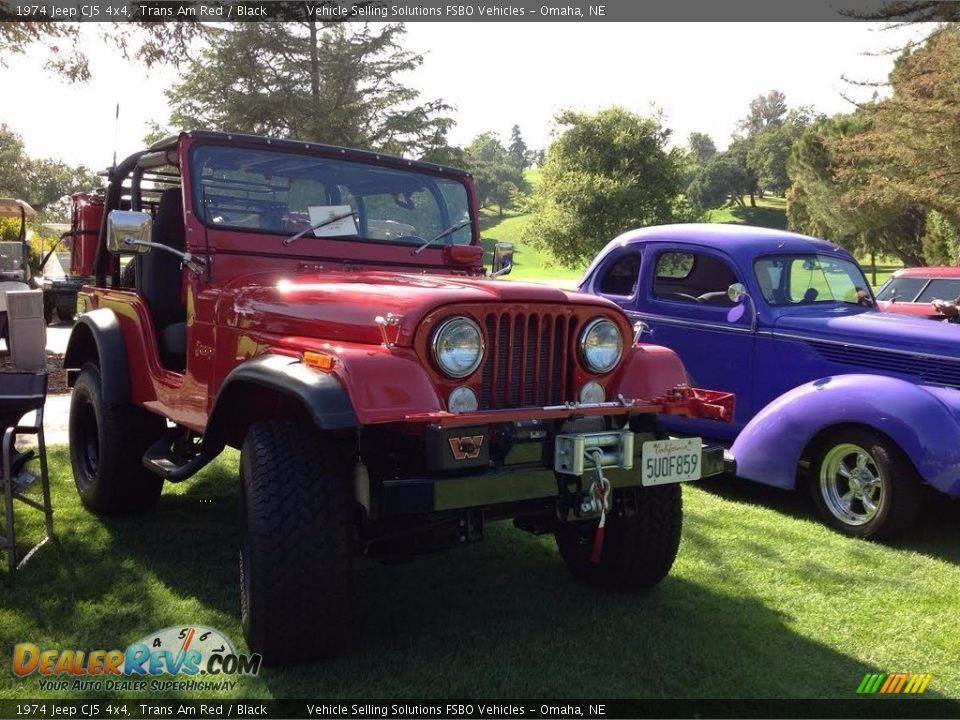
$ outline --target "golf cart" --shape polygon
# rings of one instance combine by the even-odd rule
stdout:
[[[0,218],[20,218],[20,225],[18,241],[0,241],[0,337],[7,341],[8,334],[6,292],[16,290],[29,290],[30,271],[27,262],[26,221],[36,215],[36,211],[27,203],[18,199],[0,198]]]

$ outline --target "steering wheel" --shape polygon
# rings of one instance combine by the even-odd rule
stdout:
[[[426,240],[419,236],[410,234],[412,235],[402,235],[392,238],[391,237],[391,241],[414,241],[420,244],[426,243]]]

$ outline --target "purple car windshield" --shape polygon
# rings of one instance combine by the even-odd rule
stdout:
[[[765,300],[772,306],[786,306],[815,303],[844,302],[855,304],[873,304],[868,284],[859,266],[844,258],[820,254],[781,254],[758,258],[754,264],[755,275]]]

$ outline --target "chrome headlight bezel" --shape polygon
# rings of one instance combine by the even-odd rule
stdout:
[[[620,327],[613,321],[604,317],[598,317],[587,323],[580,335],[579,346],[581,360],[589,371],[598,374],[606,374],[615,369],[623,356],[624,340]],[[617,340],[616,346],[617,350],[613,361],[605,365],[596,364],[591,360],[590,351],[595,348],[588,347],[588,343],[593,333],[606,326],[610,326],[616,334]]]
[[[431,341],[431,350],[434,362],[439,370],[447,377],[455,379],[460,379],[470,376],[478,369],[483,360],[485,347],[483,334],[478,324],[469,317],[460,315],[449,318],[439,325],[433,334]],[[464,325],[473,330],[477,336],[476,356],[468,367],[457,369],[445,364],[441,358],[441,345],[445,335]]]

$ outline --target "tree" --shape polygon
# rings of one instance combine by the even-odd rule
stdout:
[[[510,163],[519,170],[522,171],[530,165],[530,160],[528,148],[522,137],[519,126],[515,124],[511,130],[510,142],[507,152]]]
[[[792,147],[804,130],[817,116],[809,107],[789,111],[782,123],[771,123],[752,133],[747,139],[747,162],[751,170],[757,177],[758,187],[763,191],[783,196],[790,184],[787,168],[787,163]]]
[[[126,58],[141,62],[148,68],[161,63],[178,64],[187,55],[192,43],[197,39],[211,34],[209,26],[198,22],[179,21],[167,23],[142,20],[138,22],[100,23],[102,40],[118,47]],[[16,54],[25,54],[39,44],[45,45],[50,56],[46,66],[64,75],[69,81],[87,81],[90,77],[89,60],[78,44],[80,28],[76,23],[33,21],[27,22],[0,22],[0,67],[6,66],[6,58]]]
[[[446,133],[453,121],[444,114],[451,109],[439,99],[418,104],[419,92],[400,83],[399,76],[421,66],[423,58],[400,47],[404,29],[400,24],[373,25],[359,22],[307,22],[268,23],[237,23],[224,30],[186,71],[182,80],[166,92],[172,108],[170,123],[177,127],[205,127],[301,139],[419,157],[431,150],[447,146]]]
[[[789,226],[797,231],[830,239],[856,253],[872,253],[895,256],[908,265],[924,265],[920,239],[924,231],[925,210],[907,198],[892,197],[868,200],[859,197],[858,182],[840,172],[841,162],[838,158],[837,146],[845,138],[853,138],[866,131],[870,123],[859,113],[835,116],[808,128],[795,143],[788,162],[788,169],[792,184],[787,196],[787,213]],[[867,158],[862,158],[862,169],[868,174],[879,171]]]
[[[571,267],[589,260],[612,238],[630,228],[689,219],[690,215],[681,197],[686,152],[680,148],[668,148],[670,130],[662,125],[661,117],[642,117],[620,107],[611,107],[594,114],[566,111],[557,116],[556,121],[564,130],[549,147],[533,197],[537,209],[534,219],[523,236],[524,240],[548,250],[561,262]]]
[[[960,108],[960,25],[948,24],[935,29],[925,43],[905,51],[895,64],[889,79],[893,95],[861,105],[858,113],[866,120],[860,133],[834,138],[838,176],[850,186],[851,197],[861,203],[890,203],[904,200],[952,216],[960,216],[960,124],[957,119]]]
[[[721,205],[727,201],[734,202],[742,208],[746,207],[742,196],[749,193],[753,183],[753,177],[743,163],[740,162],[736,154],[724,153],[715,156],[699,171],[687,191],[687,196],[697,210],[704,210]]]
[[[960,265],[960,222],[932,209],[927,215],[924,235],[922,239],[922,252],[925,262],[930,265],[939,266]]]
[[[474,176],[474,185],[481,207],[486,207],[487,203],[492,202],[497,203],[501,216],[504,208],[510,206],[517,191],[526,189],[526,184],[523,178],[522,170],[513,164],[508,150],[504,148],[498,136],[492,132],[485,132],[474,138],[464,151],[465,164]]]
[[[60,198],[78,190],[95,189],[102,184],[96,176],[84,167],[75,167],[50,159],[36,159],[28,157],[21,137],[4,124],[0,124],[0,195],[24,199],[38,211],[42,211],[49,205]]]
[[[690,153],[697,166],[704,167],[717,153],[717,149],[713,140],[708,134],[700,132],[694,132],[689,135],[687,144]]]
[[[776,89],[772,89],[765,95],[758,95],[750,102],[748,115],[738,125],[749,134],[757,131],[769,125],[781,125],[787,112],[786,96]]]
[[[826,234],[852,248],[897,256],[911,266],[955,257],[957,221],[960,215],[960,127],[956,121],[960,100],[960,28],[952,23],[934,28],[924,42],[904,50],[888,77],[892,95],[862,104],[853,114],[832,118],[801,138],[789,164],[793,187],[788,198],[788,214],[791,225],[801,230]]]

